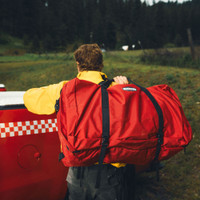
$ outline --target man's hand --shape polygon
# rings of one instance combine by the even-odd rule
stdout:
[[[113,78],[116,83],[121,84],[128,84],[129,83],[127,79],[127,77],[123,76],[117,76]]]

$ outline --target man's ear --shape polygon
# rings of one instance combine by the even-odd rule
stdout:
[[[77,61],[76,61],[78,73],[80,72],[79,62]]]

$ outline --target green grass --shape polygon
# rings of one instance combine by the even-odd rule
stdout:
[[[129,77],[135,82],[145,87],[147,87],[158,84],[167,84],[175,90],[181,101],[185,113],[192,127],[193,131],[195,137],[187,149],[186,153],[181,152],[172,158],[164,162],[165,166],[160,172],[161,180],[157,183],[155,173],[144,173],[137,176],[137,200],[200,200],[200,133],[199,129],[200,119],[200,98],[200,72],[198,69],[186,68],[180,68],[172,66],[150,65],[139,64],[139,57],[143,51],[115,52],[107,52],[103,55],[105,59],[104,64],[105,66],[103,71],[111,78],[117,75],[124,75]],[[5,83],[7,90],[26,90],[32,87],[37,87],[55,83],[73,78],[77,74],[75,62],[72,54],[66,54],[52,54],[44,55],[26,54],[19,56],[0,56],[0,83]]]

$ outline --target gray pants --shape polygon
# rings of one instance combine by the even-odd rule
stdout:
[[[96,181],[98,168],[98,165],[91,166],[87,167],[73,167],[69,168],[67,179],[68,185],[67,200],[130,200],[134,200],[134,181],[135,177],[134,172],[134,166],[130,165],[121,168],[117,168],[111,165],[105,164],[102,168],[101,173],[100,186],[97,188],[95,188]]]

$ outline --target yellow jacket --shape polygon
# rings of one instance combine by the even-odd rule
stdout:
[[[24,98],[24,103],[27,109],[31,112],[37,114],[48,114],[46,115],[53,114],[55,111],[55,105],[56,101],[60,96],[60,92],[64,84],[68,82],[69,81],[62,81],[62,82],[39,88],[33,88],[27,91],[24,95],[23,100]],[[96,71],[85,71],[78,73],[77,78],[84,80],[90,81],[97,84],[103,81],[102,75],[106,76],[107,77],[104,73]],[[123,167],[127,164],[121,163],[112,163],[113,166],[118,167]],[[117,84],[113,82],[111,86]]]

